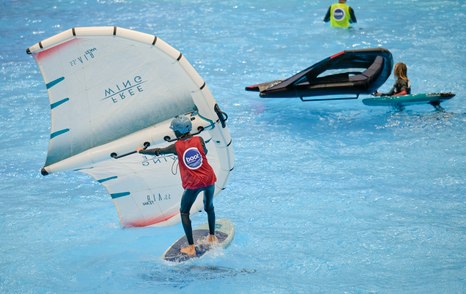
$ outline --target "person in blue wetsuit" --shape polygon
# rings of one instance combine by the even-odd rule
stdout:
[[[323,21],[326,22],[330,22],[331,26],[338,28],[348,28],[351,23],[356,23],[357,21],[354,11],[351,7],[346,4],[346,0],[339,0],[339,2],[331,5],[328,9]]]
[[[390,91],[386,93],[375,92],[373,95],[376,96],[396,96],[407,95],[411,94],[411,87],[410,82],[407,76],[407,68],[406,64],[405,64],[401,62],[395,64],[394,71],[394,75],[396,79],[395,83]]]

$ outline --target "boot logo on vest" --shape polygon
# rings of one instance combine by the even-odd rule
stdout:
[[[339,21],[343,19],[345,17],[345,13],[343,9],[339,8],[336,8],[334,11],[333,15],[335,19]]]
[[[183,160],[186,167],[192,170],[195,170],[202,166],[202,158],[201,154],[197,148],[195,147],[191,147],[186,150],[183,155]]]

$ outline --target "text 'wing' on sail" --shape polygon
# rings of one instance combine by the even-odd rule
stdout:
[[[83,27],[70,29],[29,47],[26,51],[33,55],[39,67],[45,82],[51,106],[51,132],[46,163],[41,173],[46,174],[58,171],[77,170],[90,174],[107,188],[117,208],[123,226],[141,226],[172,223],[178,220],[179,202],[182,192],[175,156],[151,157],[130,152],[145,144],[153,147],[162,147],[167,145],[166,139],[175,137],[168,124],[175,115],[185,114],[191,117],[195,130],[201,130],[209,151],[208,158],[217,175],[216,194],[224,188],[234,160],[229,131],[224,122],[225,118],[204,81],[181,53],[156,36],[117,27]],[[202,203],[198,201],[193,207],[193,212],[198,210]],[[120,158],[123,153],[129,155]]]

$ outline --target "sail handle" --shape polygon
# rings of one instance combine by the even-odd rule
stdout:
[[[136,149],[135,151],[133,151],[120,155],[116,155],[118,154],[114,152],[110,154],[111,157],[115,159],[119,159],[120,158],[125,157],[132,154],[137,153]],[[143,145],[143,150],[147,149],[150,145],[150,143],[149,142],[145,142]]]
[[[226,121],[228,120],[228,116],[225,112],[221,111],[220,106],[219,108],[218,104],[215,104],[214,109],[219,119],[223,129],[224,128],[226,127]]]

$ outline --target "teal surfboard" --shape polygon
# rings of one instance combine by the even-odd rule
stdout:
[[[203,256],[211,250],[217,247],[225,248],[232,242],[234,235],[234,226],[232,222],[226,219],[220,219],[216,221],[215,234],[218,239],[218,243],[212,245],[206,241],[206,239],[209,233],[209,228],[207,223],[193,229],[193,237],[196,248],[196,255],[190,256],[180,252],[181,248],[188,246],[187,238],[184,235],[169,247],[161,257],[166,261],[178,263],[187,261],[194,258],[199,258]]]
[[[429,104],[433,105],[436,109],[440,108],[440,103],[450,99],[456,95],[453,93],[449,92],[447,93],[424,93],[407,95],[399,96],[383,96],[368,98],[362,100],[363,104],[370,106],[390,106],[401,109],[405,107],[405,106],[423,104]]]

